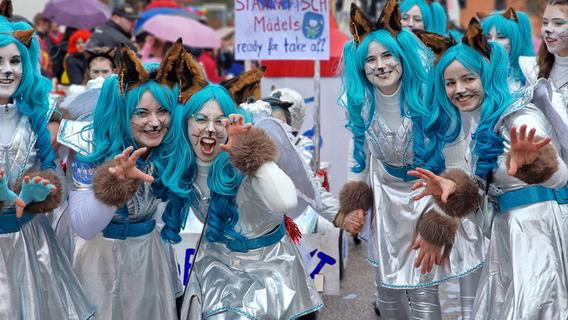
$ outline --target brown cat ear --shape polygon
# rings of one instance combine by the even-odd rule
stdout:
[[[466,44],[476,50],[489,59],[490,57],[490,47],[488,42],[486,38],[483,34],[482,29],[478,20],[474,16],[470,21],[468,26],[462,39],[462,43]]]
[[[29,47],[34,34],[34,29],[30,29],[28,30],[19,30],[12,32],[12,36],[17,39],[27,47]]]
[[[13,17],[13,8],[12,1],[10,0],[4,0],[0,5],[0,15],[10,19]]]
[[[183,49],[180,57],[180,61],[177,68],[177,76],[179,84],[180,102],[184,104],[188,101],[193,94],[204,87],[208,85],[208,83],[206,79],[201,66],[195,60],[192,55]]]
[[[489,16],[490,15],[484,12],[478,11],[479,12],[475,12],[476,17],[480,20],[482,20]]]
[[[135,52],[131,50],[128,46],[122,44],[120,50],[120,64],[118,69],[119,85],[121,92],[123,93],[139,84],[148,80],[149,76],[148,72],[144,68],[142,62],[138,58]]]
[[[513,21],[518,22],[518,17],[514,8],[510,7],[501,15],[504,17],[510,20],[515,20]]]
[[[366,35],[376,29],[376,27],[371,20],[355,3],[351,3],[350,15],[350,19],[349,30],[353,37],[353,41],[358,45],[359,45]]]
[[[117,47],[112,47],[114,48],[110,48],[106,53],[106,55],[107,55],[112,58],[114,59],[115,56],[117,51]]]
[[[172,88],[178,83],[178,72],[177,67],[180,61],[181,55],[183,48],[181,36],[168,50],[166,54],[162,60],[156,75],[156,80],[158,83],[166,85]]]
[[[245,72],[240,75],[229,80],[224,81],[220,84],[225,87],[237,105],[246,102],[249,97],[254,96],[256,90],[259,88],[261,80],[265,70],[266,70],[266,66],[262,66],[256,69]]]
[[[421,30],[413,30],[416,36],[428,47],[429,47],[436,56],[436,62],[442,56],[445,51],[456,44],[455,38],[450,37],[445,37],[438,34]]]
[[[395,38],[402,29],[401,20],[401,15],[399,6],[396,0],[388,0],[380,16],[377,21],[377,27],[387,30]]]

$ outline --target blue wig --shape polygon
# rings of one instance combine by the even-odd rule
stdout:
[[[403,15],[416,5],[419,7],[424,23],[425,31],[432,32],[442,35],[446,35],[447,23],[447,18],[446,13],[444,9],[439,3],[435,2],[428,4],[426,0],[401,0],[400,3],[400,10]]]
[[[413,130],[413,166],[427,167],[437,172],[442,171],[445,166],[442,152],[444,141],[451,141],[451,136],[445,131],[449,123],[456,123],[452,121],[446,121],[451,115],[440,116],[438,120],[431,124],[430,131],[436,137],[426,137],[424,130],[423,117],[431,111],[424,105],[425,87],[428,72],[425,68],[428,63],[429,51],[410,31],[403,29],[394,39],[388,31],[378,30],[367,35],[358,47],[352,40],[344,46],[344,72],[343,76],[344,90],[346,97],[346,109],[348,113],[348,122],[346,126],[353,134],[354,147],[353,156],[357,163],[351,170],[357,173],[363,171],[366,165],[365,160],[365,134],[372,122],[375,111],[375,87],[367,80],[364,68],[368,47],[371,42],[376,42],[381,44],[390,51],[402,67],[401,90],[401,116],[409,115],[412,120]],[[368,118],[364,119],[363,114],[368,108]],[[454,132],[460,128],[455,125]]]
[[[507,80],[508,74],[508,60],[506,52],[503,47],[491,42],[491,59],[489,60],[474,49],[465,44],[460,43],[447,50],[440,58],[431,73],[427,101],[431,102],[433,110],[440,109],[447,113],[455,113],[454,119],[458,120],[461,127],[461,120],[459,116],[459,111],[451,102],[447,96],[445,89],[444,71],[453,61],[458,61],[468,70],[475,73],[480,77],[484,91],[483,101],[481,105],[481,114],[478,126],[473,136],[475,141],[474,154],[476,161],[475,174],[484,179],[497,167],[497,157],[502,154],[504,146],[502,137],[493,130],[501,116],[511,103]],[[431,113],[425,122],[435,122],[436,113]]]
[[[534,56],[534,49],[531,37],[531,25],[528,17],[524,12],[516,11],[518,21],[512,20],[505,17],[500,13],[495,13],[483,19],[481,23],[484,32],[487,36],[491,29],[495,27],[498,37],[507,37],[510,41],[510,51],[509,55],[510,69],[509,75],[512,80],[520,81],[523,86],[526,80],[520,68],[519,61],[519,56]]]
[[[211,101],[216,101],[225,115],[236,114],[241,112],[224,87],[214,84],[210,84],[194,94],[184,106],[180,106],[174,111],[172,127],[165,141],[165,147],[159,156],[164,160],[163,166],[160,170],[161,178],[165,186],[179,197],[187,202],[191,200],[192,185],[196,176],[196,157],[191,144],[188,131],[188,121],[203,108],[205,104]],[[245,239],[242,235],[235,231],[234,227],[238,221],[238,212],[236,202],[236,196],[243,177],[241,173],[231,164],[227,153],[223,151],[214,159],[209,171],[207,180],[211,196],[208,212],[206,239],[211,242],[223,242],[229,238],[238,239]],[[183,223],[179,226],[183,227]]]
[[[0,22],[0,48],[13,43],[17,46],[21,56],[22,70],[23,74],[19,86],[15,92],[13,97],[20,113],[29,118],[31,126],[37,137],[35,147],[37,148],[40,161],[40,166],[41,170],[52,169],[56,168],[55,160],[56,156],[50,142],[50,134],[47,128],[48,119],[49,101],[48,99],[51,88],[51,82],[41,75],[38,67],[40,52],[37,37],[33,36],[28,47],[17,39],[13,37],[12,33],[19,30],[29,30],[33,28],[25,22],[9,23],[4,17]]]

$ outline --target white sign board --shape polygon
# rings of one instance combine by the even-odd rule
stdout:
[[[329,0],[235,0],[235,39],[234,52],[237,60],[329,60]]]

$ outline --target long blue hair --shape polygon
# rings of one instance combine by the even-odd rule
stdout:
[[[364,66],[369,44],[375,42],[382,44],[398,60],[402,67],[401,96],[401,116],[409,115],[412,121],[413,137],[413,166],[427,167],[439,173],[446,167],[442,152],[445,141],[451,141],[455,133],[447,132],[445,128],[456,122],[448,120],[455,114],[438,114],[439,116],[429,129],[432,137],[428,137],[424,130],[423,121],[424,116],[431,112],[424,103],[425,92],[427,79],[427,67],[429,63],[429,51],[423,45],[410,31],[403,29],[394,39],[389,32],[382,30],[375,31],[366,36],[358,47],[353,41],[346,43],[344,50],[343,90],[346,97],[346,103],[345,107],[348,113],[348,121],[346,127],[352,132],[354,145],[353,156],[357,163],[351,170],[357,173],[363,171],[366,166],[365,159],[365,133],[371,124],[375,113],[375,87],[368,81],[364,70]],[[365,108],[369,108],[369,116],[365,120],[362,112]],[[459,128],[455,124],[453,130],[459,132]]]
[[[501,13],[495,13],[483,19],[481,23],[484,33],[488,34],[493,27],[495,27],[497,34],[507,37],[510,41],[510,47],[509,60],[511,69],[510,70],[509,75],[511,79],[519,81],[524,85],[526,81],[519,64],[519,56],[535,56],[534,48],[531,36],[531,27],[529,18],[524,12],[518,11],[517,12],[518,21],[505,18]]]
[[[50,142],[50,134],[47,128],[48,119],[49,101],[48,97],[51,89],[51,82],[41,75],[38,67],[40,52],[37,37],[33,36],[28,47],[12,36],[12,33],[19,30],[29,30],[33,28],[25,22],[10,23],[3,16],[0,20],[0,47],[6,46],[12,43],[16,45],[20,53],[23,73],[20,83],[13,97],[20,113],[29,118],[31,126],[37,137],[35,145],[37,149],[41,170],[52,169],[56,168],[55,160],[56,156]]]
[[[454,61],[458,61],[468,70],[475,73],[480,77],[484,91],[484,96],[481,106],[481,114],[478,126],[472,137],[475,141],[474,154],[477,159],[476,163],[475,174],[484,179],[497,167],[497,157],[502,154],[504,146],[502,137],[493,130],[501,116],[511,103],[511,98],[508,87],[508,59],[507,54],[503,47],[495,43],[490,43],[491,51],[491,59],[489,60],[468,45],[461,43],[449,48],[434,66],[430,77],[427,101],[430,101],[433,110],[440,109],[447,113],[453,113],[461,128],[461,120],[459,116],[459,111],[451,102],[447,96],[445,89],[444,71]],[[427,118],[426,122],[436,122],[436,114],[432,113]]]
[[[185,105],[177,107],[174,113],[172,126],[165,142],[165,147],[159,156],[164,160],[163,165],[160,169],[161,179],[166,187],[184,201],[191,201],[192,185],[195,179],[197,171],[196,164],[196,157],[191,144],[188,131],[188,121],[203,108],[205,104],[211,101],[216,101],[225,115],[236,114],[241,112],[224,87],[214,84],[210,84],[194,94]],[[209,169],[207,181],[211,198],[208,212],[207,227],[205,237],[209,242],[225,242],[228,238],[239,239],[245,238],[233,229],[238,221],[238,212],[236,202],[236,197],[243,175],[232,165],[226,152],[222,151],[214,160]]]
[[[432,32],[442,35],[446,35],[447,23],[447,18],[445,10],[440,4],[436,2],[432,2],[432,4],[428,4],[425,0],[401,0],[400,3],[400,10],[403,15],[416,5],[418,6],[421,12],[425,28],[425,31]]]

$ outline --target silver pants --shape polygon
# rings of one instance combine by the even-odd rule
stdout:
[[[472,313],[473,305],[475,300],[477,288],[479,283],[482,269],[481,268],[471,273],[466,276],[459,279],[460,289],[460,297],[462,317],[463,320],[468,320],[472,318]]]

